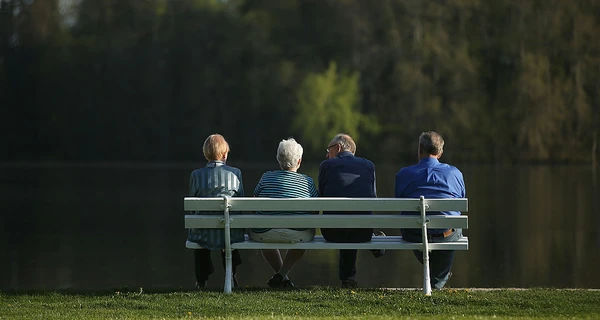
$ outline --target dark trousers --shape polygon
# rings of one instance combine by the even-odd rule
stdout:
[[[214,273],[214,268],[211,257],[211,250],[205,249],[194,249],[195,272],[196,282],[201,283],[208,280],[210,274]],[[236,273],[237,266],[241,264],[242,260],[237,250],[232,250],[232,268],[234,276]],[[225,268],[225,253],[223,250],[219,250],[221,254],[223,268]]]
[[[363,228],[358,229],[321,229],[321,232],[326,241],[333,242],[343,242],[354,243],[367,242],[371,241],[373,229]],[[356,265],[357,249],[346,249],[344,250],[339,250],[339,280],[346,280],[355,277],[356,273]]]

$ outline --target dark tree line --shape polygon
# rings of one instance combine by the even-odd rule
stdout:
[[[358,138],[359,154],[380,161],[414,160],[416,136],[423,130],[435,130],[446,136],[448,161],[482,163],[549,162],[597,162],[600,133],[600,0],[444,0],[285,0],[174,0],[122,1],[0,0],[0,140],[3,150],[0,160],[115,161],[195,161],[201,157],[201,143],[207,135],[218,131],[229,139],[234,156],[245,161],[272,160],[278,140],[291,136],[299,138],[310,160],[322,159],[324,148],[336,131],[346,132]]]

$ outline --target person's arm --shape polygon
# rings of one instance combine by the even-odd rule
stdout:
[[[308,181],[310,190],[309,189],[310,197],[319,197],[319,192],[318,192],[316,187],[312,178],[308,177]],[[312,214],[319,214],[318,210],[313,212],[310,213]]]
[[[376,176],[375,167],[373,163],[372,168],[372,176],[373,184],[372,188],[373,192],[372,197],[376,198],[377,197],[376,184]]]
[[[255,188],[253,194],[254,197],[260,197],[261,191],[262,193],[263,185],[263,179],[265,175],[266,174],[263,174],[260,179]],[[257,211],[254,213],[259,214],[260,214],[260,211]]]
[[[234,197],[244,197],[244,190],[242,176],[241,170],[238,169],[237,171],[234,171],[234,176],[237,180],[238,178],[239,183],[238,187],[233,196]],[[243,214],[243,212],[238,211],[234,211],[230,213],[233,214]],[[246,233],[246,231],[243,232]]]
[[[463,176],[461,172],[457,169],[457,176],[458,192],[460,196],[460,198],[465,198],[466,196],[466,189]]]
[[[239,180],[239,186],[237,194],[238,197],[244,197],[244,189],[243,185],[242,174],[241,170],[238,170],[238,174],[237,176]]]
[[[403,169],[401,169],[396,175],[395,181],[395,185],[394,196],[397,198],[402,198],[406,186],[407,178],[406,180],[403,173]]]
[[[316,187],[312,178],[308,177],[309,181],[308,180],[309,184],[310,191],[309,189],[310,197],[319,197],[319,192],[317,191],[317,187]]]
[[[327,170],[324,165],[324,163],[321,163],[319,167],[318,176],[318,195],[321,197],[323,197],[326,183],[326,170]]]
[[[197,189],[197,184],[195,180],[195,176],[193,172],[192,173],[190,176],[189,183],[189,195],[190,197],[194,197],[196,195]]]
[[[455,198],[465,198],[466,196],[465,186],[462,173],[456,168],[452,166],[451,176],[448,176],[448,188],[449,188],[448,192],[450,193],[450,197]],[[463,214],[459,211],[448,211],[442,213],[449,215],[458,215]]]
[[[198,189],[199,187],[196,175],[193,171],[190,176],[189,185],[189,196],[192,197],[196,197],[198,194]],[[201,214],[201,212],[199,211],[194,211],[194,214]]]
[[[254,197],[259,197],[262,190],[262,186],[263,182],[264,174],[261,177],[254,190],[254,194],[253,192]]]

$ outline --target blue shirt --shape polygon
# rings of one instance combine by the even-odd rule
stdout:
[[[418,198],[422,195],[426,198],[465,198],[466,195],[465,186],[462,173],[455,167],[444,163],[440,163],[437,159],[428,157],[420,160],[419,164],[403,168],[396,174],[395,187],[395,198]],[[432,213],[430,214],[460,215],[460,211],[445,211],[438,213]],[[418,215],[418,212],[402,212],[402,214],[413,215]]]
[[[241,171],[237,168],[228,166],[222,161],[211,161],[203,168],[194,170],[191,174],[189,184],[189,196],[194,197],[221,197],[225,196],[236,197],[244,197],[244,192]],[[205,248],[213,250],[223,249],[225,245],[224,233],[224,229],[189,229],[188,236],[188,240],[197,243]],[[244,240],[244,229],[231,229],[231,242],[239,242]],[[223,215],[223,211],[213,212],[203,212],[199,211],[194,214],[206,214]]]
[[[318,197],[318,193],[316,187],[312,178],[304,174],[286,170],[279,170],[275,171],[269,171],[263,174],[254,191],[254,197],[283,198],[301,198]],[[269,212],[257,211],[257,214],[309,214],[313,212],[300,212],[279,211]],[[260,233],[271,230],[266,228],[257,229],[253,228],[252,231]],[[305,228],[293,230],[307,230]]]
[[[375,165],[370,161],[363,158],[354,156],[351,152],[343,151],[333,158],[325,160],[319,165],[318,185],[320,197],[339,197],[362,198],[376,198],[376,186]],[[347,214],[353,212],[326,212],[332,214]],[[358,213],[369,214],[369,212],[356,212]]]

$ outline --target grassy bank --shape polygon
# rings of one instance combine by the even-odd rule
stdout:
[[[251,289],[236,291],[228,296],[219,291],[146,292],[142,290],[134,292],[76,293],[63,292],[41,293],[0,293],[0,319],[220,319],[224,318],[239,319],[430,319],[485,319],[489,318],[502,319],[508,318],[525,319],[541,318],[600,319],[600,291],[539,289],[523,290],[444,290],[427,297],[417,290],[358,289],[354,290],[320,287],[315,287],[291,292],[268,291],[263,289]]]

